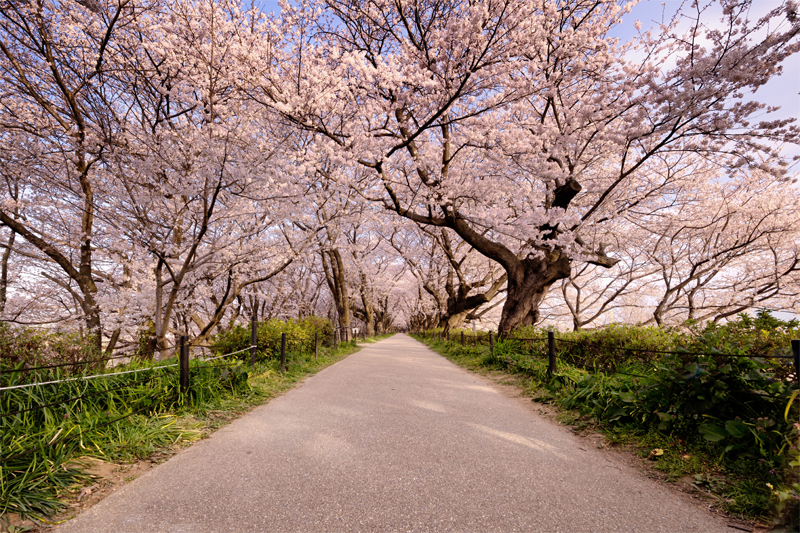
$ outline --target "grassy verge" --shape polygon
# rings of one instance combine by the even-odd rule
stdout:
[[[361,338],[357,340],[358,343],[365,344],[369,344],[378,342],[382,340],[390,337],[394,335],[394,333],[384,333],[386,334],[375,335],[377,336],[368,337],[365,339]]]
[[[798,424],[790,424],[796,417],[796,406],[779,413],[769,411],[749,418],[742,412],[741,424],[754,429],[755,440],[751,444],[743,434],[739,447],[730,439],[709,440],[697,427],[708,428],[701,420],[681,421],[674,404],[678,403],[674,397],[663,400],[666,404],[656,413],[637,412],[637,406],[648,405],[649,397],[657,393],[663,394],[664,383],[671,385],[672,374],[658,367],[630,367],[625,370],[638,376],[620,375],[608,376],[593,374],[560,361],[555,376],[547,376],[547,359],[518,352],[514,343],[496,343],[493,356],[487,346],[462,346],[457,342],[417,338],[453,362],[478,373],[500,371],[514,376],[517,385],[535,401],[548,404],[556,409],[556,419],[579,432],[597,431],[603,434],[609,444],[624,446],[644,459],[666,479],[709,496],[714,506],[737,518],[755,521],[763,525],[778,525],[791,532],[797,527],[796,508],[797,474],[796,453]],[[786,435],[777,434],[774,420],[788,417],[782,427],[794,428]],[[785,445],[778,450],[767,449],[782,438]],[[738,429],[738,425],[729,425],[732,432]]]
[[[252,370],[244,361],[207,363],[191,361],[191,388],[189,394],[180,394],[175,369],[147,370],[174,361],[136,362],[112,370],[143,370],[139,372],[114,377],[63,383],[56,389],[36,387],[5,391],[0,400],[3,413],[17,413],[0,419],[0,425],[3,463],[0,467],[0,530],[16,530],[9,523],[9,516],[33,519],[40,524],[50,524],[70,516],[55,517],[63,513],[84,487],[97,482],[89,470],[95,460],[119,464],[144,460],[161,461],[251,409],[286,391],[303,379],[357,351],[356,343],[344,343],[335,348],[321,348],[318,360],[311,354],[288,354],[286,373],[280,373],[280,363],[274,359],[260,360]],[[47,409],[34,409],[39,406],[77,397],[81,398]],[[57,371],[37,376],[38,381],[59,376]]]

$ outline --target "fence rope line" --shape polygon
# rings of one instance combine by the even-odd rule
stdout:
[[[210,361],[226,357],[240,353],[248,351],[253,348],[257,348],[257,346],[256,345],[252,345],[238,351],[210,358],[201,359],[204,361]]]
[[[520,338],[512,337],[514,338],[509,338],[505,340],[512,341],[518,341],[537,342],[545,342],[548,340],[547,337],[533,338]]]
[[[783,359],[792,360],[793,356],[774,355],[766,356],[743,354],[733,354],[706,352],[669,351],[609,346],[570,340],[556,337],[555,342],[561,342],[606,350],[620,350],[636,352],[665,354],[678,355],[701,356],[736,357],[779,359]],[[547,337],[539,338],[509,338],[508,341],[524,341],[547,342]],[[476,337],[469,335],[465,335],[465,337]]]
[[[120,372],[72,378],[27,384],[4,387],[0,387],[0,391],[6,390],[26,388],[36,386],[46,385],[60,383],[106,377],[154,370],[164,368],[175,367],[180,365],[176,364],[158,366],[149,368],[132,370]]]
[[[0,419],[10,416],[45,408],[67,403],[100,394],[114,392],[126,388],[146,383],[154,379],[154,377],[152,376],[143,380],[132,383],[124,384],[114,388],[108,389],[100,390],[74,397],[69,399],[29,408],[7,413],[0,414]]]
[[[608,346],[564,339],[556,338],[555,342],[563,342],[576,345],[597,348],[605,350],[620,350],[638,352],[664,354],[698,356],[736,357],[761,358],[786,359],[793,359],[793,356],[782,356],[778,355],[772,356],[766,356],[743,354],[742,355],[736,354],[717,353],[709,352],[667,351],[644,349],[627,348],[623,347]]]
[[[145,369],[140,369],[120,372],[79,377],[56,380],[4,387],[0,387],[0,391],[25,388],[37,386],[61,383],[73,381],[93,379],[95,378],[112,376],[158,369],[179,366],[179,364],[175,364],[158,366]],[[244,352],[257,347],[253,345],[238,351],[206,359],[202,361],[210,361]],[[84,364],[84,362],[79,363],[69,363],[56,366],[67,366],[75,364]],[[46,367],[36,367],[38,368],[26,369],[27,370],[34,370]],[[108,359],[101,359],[95,361],[106,360]]]
[[[238,362],[234,363],[223,364],[211,365],[198,365],[191,368],[194,369],[217,368],[227,368],[239,366],[241,364]]]
[[[20,372],[29,372],[38,370],[72,366],[85,365],[99,362],[103,362],[130,357],[130,354],[118,356],[88,360],[71,363],[65,363],[26,368],[22,368],[10,370],[1,370],[0,374],[8,374]]]
[[[153,355],[157,351],[165,351],[176,347],[178,345],[173,345],[167,347],[162,350],[156,350],[142,354],[137,354],[133,351],[120,355],[105,357],[97,359],[82,361],[71,363],[62,363],[50,365],[46,365],[37,367],[23,368],[8,370],[0,370],[0,375],[5,374],[9,374],[21,372],[29,372],[38,370],[81,365],[127,358],[138,357],[145,355]]]

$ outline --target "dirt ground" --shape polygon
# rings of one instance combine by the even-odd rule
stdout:
[[[74,517],[82,511],[94,505],[123,486],[169,458],[173,453],[158,452],[148,459],[129,464],[118,464],[107,462],[94,458],[81,459],[84,465],[88,465],[87,472],[94,477],[88,486],[74,488],[63,500],[69,509],[45,522],[21,519],[17,514],[10,514],[5,516],[9,524],[0,524],[0,533],[16,533],[21,530],[30,533],[44,533],[52,530],[52,527]]]

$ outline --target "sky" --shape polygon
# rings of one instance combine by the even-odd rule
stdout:
[[[800,57],[796,55],[784,63],[784,72],[779,76],[773,78],[755,93],[755,100],[774,106],[780,106],[781,110],[768,116],[769,121],[779,118],[791,118],[800,119]],[[641,0],[623,20],[619,28],[611,32],[623,42],[636,36],[634,24],[637,20],[641,22],[643,31],[660,23],[663,14],[667,19],[684,3],[680,0]],[[754,21],[782,4],[781,0],[754,0],[751,8],[750,19]],[[788,147],[783,151],[784,155],[800,157],[800,146]],[[791,167],[794,174],[800,174],[800,161],[796,161]],[[719,16],[712,13],[708,21],[710,25],[719,20]],[[716,13],[721,12],[717,8]],[[710,0],[705,0],[704,4]]]

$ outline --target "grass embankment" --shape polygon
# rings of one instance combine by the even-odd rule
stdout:
[[[672,481],[686,481],[696,489],[714,498],[715,506],[735,516],[781,526],[794,531],[797,527],[798,479],[800,426],[791,361],[772,357],[789,353],[787,340],[800,334],[796,323],[782,323],[764,315],[758,320],[742,317],[726,326],[714,326],[687,334],[653,328],[615,327],[597,331],[557,335],[558,366],[554,376],[547,375],[547,343],[512,340],[496,342],[493,356],[487,346],[461,346],[459,334],[451,335],[452,342],[417,337],[453,362],[477,372],[500,371],[514,375],[517,383],[532,400],[556,406],[558,420],[580,431],[601,431],[609,443],[628,446]],[[763,355],[758,358],[664,354],[658,352],[671,351],[722,353]],[[521,331],[525,337],[544,339],[546,331]],[[622,350],[632,346],[643,351]]]
[[[358,350],[356,343],[344,343],[335,348],[322,346],[317,360],[312,351],[287,353],[286,373],[281,373],[279,360],[272,351],[259,352],[260,359],[252,369],[245,359],[220,359],[208,362],[193,359],[190,363],[191,386],[188,394],[180,393],[177,368],[154,368],[175,363],[175,358],[158,362],[137,360],[108,369],[88,368],[78,374],[66,374],[63,368],[46,369],[35,373],[4,373],[3,386],[133,370],[141,371],[111,377],[69,381],[53,386],[41,386],[3,391],[0,400],[0,451],[0,530],[8,524],[7,515],[14,514],[48,523],[51,517],[62,512],[83,487],[96,482],[86,470],[99,460],[118,464],[147,459],[162,460],[249,410],[284,392],[306,377]]]

